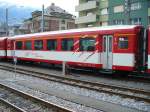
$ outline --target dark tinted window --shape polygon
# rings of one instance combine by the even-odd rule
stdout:
[[[47,40],[47,50],[56,50],[57,48],[57,40],[51,39],[53,40]]]
[[[73,39],[62,39],[62,43],[61,44],[63,52],[64,51],[72,51],[73,49]]]
[[[118,40],[119,38],[118,44],[118,48],[123,49],[128,49],[128,37],[119,37]]]
[[[23,45],[21,41],[17,41],[16,44],[16,49],[22,49],[22,45]]]
[[[32,45],[31,41],[26,41],[25,44],[25,49],[27,50],[31,50],[32,49]]]
[[[95,38],[89,38],[91,37],[87,38],[81,38],[80,41],[80,51],[94,51],[95,49]]]
[[[43,48],[43,41],[41,40],[35,40],[34,43],[34,49],[37,50],[42,50]]]

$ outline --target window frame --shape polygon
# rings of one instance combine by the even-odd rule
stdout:
[[[131,18],[130,20],[130,24],[135,25],[141,25],[142,23],[142,18],[140,17],[138,18]]]
[[[64,51],[73,51],[74,49],[74,42],[74,38],[65,38],[61,39],[61,50]],[[73,42],[72,46],[73,48],[73,49],[69,50],[64,50],[62,46],[63,39],[64,40],[72,40]]]
[[[127,36],[118,36],[117,41],[118,41],[117,44],[117,48],[120,50],[128,50],[130,46],[129,45],[129,37]],[[121,48],[119,42],[121,41],[119,39],[122,38],[126,38],[128,39],[123,42],[127,41],[128,43],[127,42],[128,47],[126,48]]]
[[[15,44],[15,48],[16,50],[20,50],[23,49],[23,41],[16,41]],[[18,48],[17,43],[20,42],[21,42],[21,46],[22,47]]]
[[[44,41],[42,40],[34,40],[34,46],[33,44],[34,50],[44,50]],[[42,49],[36,49],[35,46],[35,42],[37,41],[42,41]]]
[[[124,19],[115,19],[114,21],[113,19],[113,24],[118,25],[122,25],[126,22],[125,21]]]
[[[79,38],[79,51],[84,52],[84,51],[89,52],[94,52],[96,49],[96,44],[95,46],[96,40],[96,38],[88,36],[89,37],[84,38],[80,37],[82,38]],[[85,39],[85,40],[92,39],[95,41],[94,46],[94,50],[81,50],[81,41]],[[88,45],[88,47],[89,47],[89,46]]]
[[[103,17],[103,15],[108,15],[109,14],[108,10],[109,12],[108,8],[104,8],[102,9],[101,9],[100,13]]]
[[[24,42],[24,50],[32,50],[32,40],[27,40],[25,41]],[[27,41],[28,42],[31,42],[31,49],[27,49],[26,46]]]
[[[117,5],[113,7],[113,13],[121,13],[125,11],[124,6],[125,5]]]
[[[139,10],[143,7],[142,6],[141,2],[133,2],[135,3],[131,3],[130,10],[132,11]]]
[[[51,51],[57,51],[58,47],[58,40],[56,39],[46,39],[46,50]],[[48,41],[51,41],[52,40],[56,42],[56,46],[55,50],[49,49],[48,48]]]

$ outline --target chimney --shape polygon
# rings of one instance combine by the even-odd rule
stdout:
[[[51,6],[55,6],[55,4],[53,3],[51,3]]]

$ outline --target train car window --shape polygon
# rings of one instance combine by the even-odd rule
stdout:
[[[23,44],[22,41],[17,41],[16,44],[16,49],[22,49]]]
[[[37,50],[42,50],[43,48],[43,41],[41,40],[35,40],[34,43],[34,49]]]
[[[119,37],[118,40],[119,38],[118,44],[118,48],[123,49],[128,49],[128,37]]]
[[[26,41],[25,44],[25,50],[32,50],[32,45],[31,41]]]
[[[72,51],[73,49],[73,39],[62,39],[61,46],[63,51]]]
[[[79,46],[80,44],[80,51],[94,51],[95,49],[95,38],[93,38],[87,37],[89,38],[81,38],[80,41]]]
[[[47,40],[47,50],[56,50],[57,48],[57,40],[53,39],[49,39],[51,40]]]

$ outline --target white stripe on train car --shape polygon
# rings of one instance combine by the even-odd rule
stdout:
[[[0,56],[6,56],[6,54],[5,50],[0,50]]]
[[[24,38],[33,36],[32,37],[39,35],[38,36],[50,35],[57,34],[62,34],[66,33],[64,34],[71,33],[78,33],[82,32],[97,31],[103,31],[112,30],[116,30],[120,29],[118,30],[123,29],[132,29],[136,27],[138,25],[111,25],[113,26],[109,26],[95,27],[87,28],[73,29],[66,30],[56,31],[47,32],[39,33],[30,34],[22,35],[18,35],[11,38],[12,39],[17,38],[21,38],[19,37]]]
[[[148,55],[148,69],[150,69],[150,55]]]
[[[46,60],[51,60],[64,61],[77,62],[86,63],[97,64],[101,64],[100,61],[100,53],[88,52],[66,52],[58,51],[60,52],[54,51],[26,51],[16,50],[15,53],[16,51],[15,55],[18,57],[23,58],[41,59]],[[8,56],[13,56],[13,50],[8,50],[7,53],[8,51]]]
[[[113,65],[124,66],[128,66],[132,67],[135,66],[134,61],[135,63],[135,59],[134,54],[131,54],[127,53],[129,54],[125,53],[114,53],[113,56]]]

